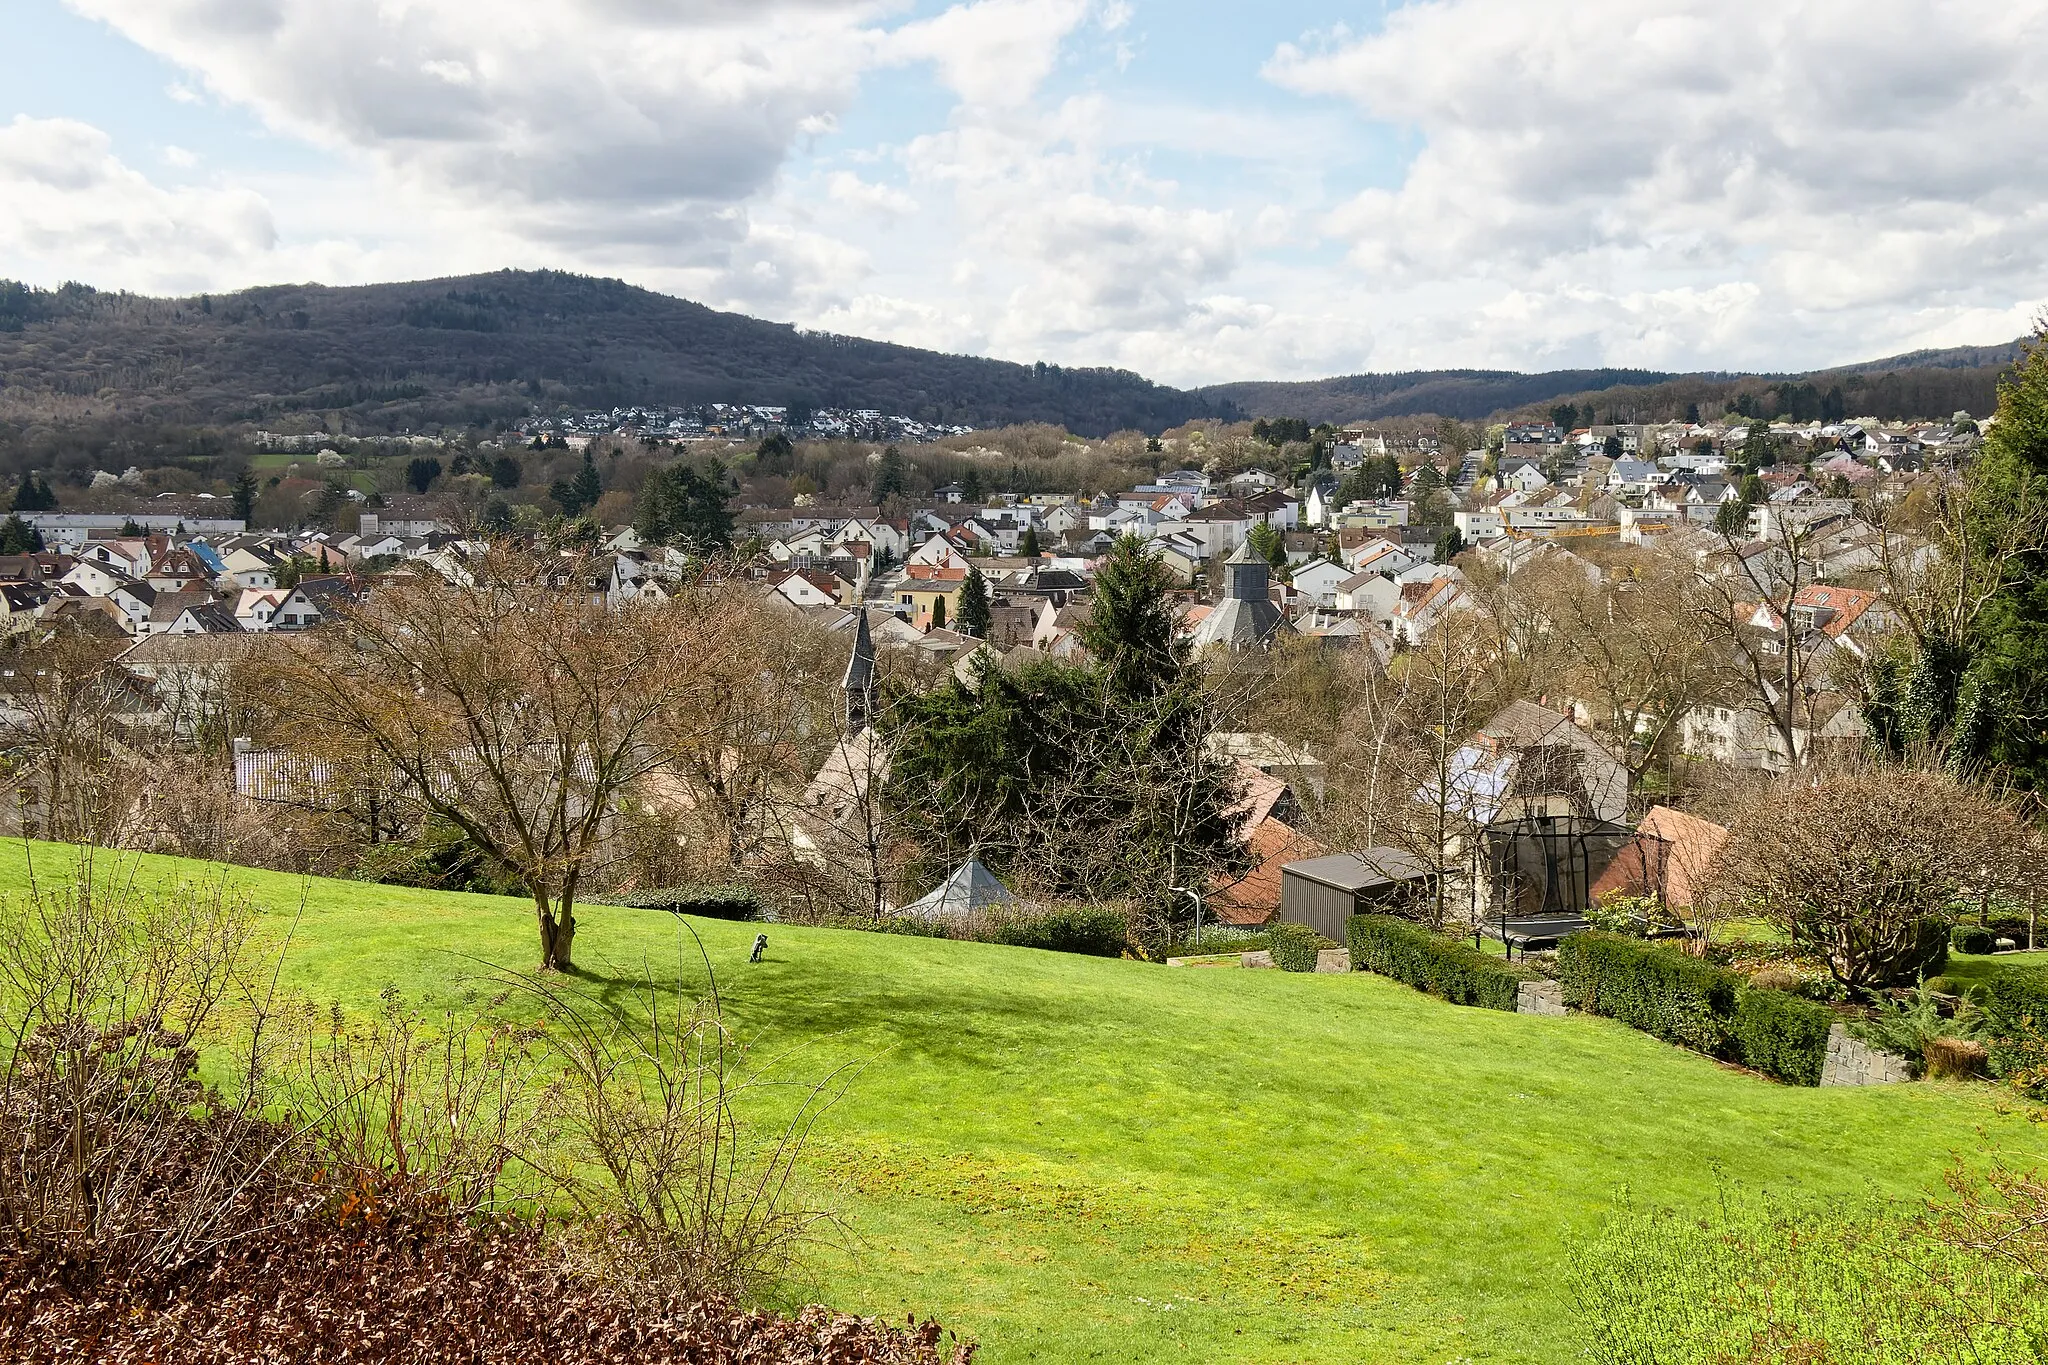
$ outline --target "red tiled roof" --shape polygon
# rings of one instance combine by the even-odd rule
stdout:
[[[1265,924],[1279,911],[1283,868],[1287,863],[1324,855],[1328,850],[1278,819],[1266,818],[1253,829],[1245,846],[1256,861],[1252,869],[1240,878],[1221,877],[1213,882],[1207,909],[1216,919],[1225,924],[1244,926]]]

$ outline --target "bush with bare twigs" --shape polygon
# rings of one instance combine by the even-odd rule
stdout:
[[[1720,861],[1720,893],[1768,919],[1802,951],[1821,960],[1841,987],[1861,996],[1939,970],[1958,903],[2010,889],[2036,875],[2021,827],[2009,806],[1993,793],[1940,772],[1874,765],[1843,772],[1793,774],[1757,794],[1737,815]]]

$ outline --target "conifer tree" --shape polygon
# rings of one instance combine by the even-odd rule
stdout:
[[[986,581],[978,568],[971,566],[961,592],[957,626],[961,632],[977,639],[987,639],[992,623],[990,601]]]

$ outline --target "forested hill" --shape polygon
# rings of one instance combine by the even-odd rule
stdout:
[[[82,400],[97,400],[91,417],[197,424],[274,421],[296,412],[343,413],[352,427],[368,430],[505,422],[543,405],[602,410],[621,405],[728,402],[867,408],[932,422],[978,426],[1047,421],[1089,436],[1132,427],[1154,432],[1200,416],[1234,417],[1227,404],[1157,385],[1126,371],[1024,365],[795,330],[609,280],[552,272],[505,271],[481,276],[357,287],[273,286],[223,296],[163,299],[104,293],[76,285],[40,292],[0,281],[0,380],[14,421],[35,414],[42,395],[52,418],[78,417]]]
[[[1808,375],[1671,374],[1621,368],[1530,373],[1478,370],[1367,374],[1298,383],[1245,381],[1182,392],[1123,370],[1032,366],[796,330],[613,281],[556,272],[506,271],[471,277],[355,287],[271,286],[223,296],[164,299],[105,293],[78,284],[43,292],[0,280],[0,447],[29,429],[91,425],[105,429],[279,423],[295,414],[338,414],[351,431],[505,424],[533,411],[728,402],[878,410],[924,421],[982,427],[1045,421],[1086,436],[1133,428],[1155,433],[1194,418],[1298,417],[1336,423],[1425,414],[1473,420],[1541,411],[1563,399],[1608,421],[1673,420],[1693,408],[1718,412],[1746,393],[1758,414],[1809,417],[1840,407],[1849,414],[1908,419],[1993,410],[1998,378],[2018,354],[2018,344],[1919,352]]]
[[[1748,395],[1759,414],[1807,420],[1834,412],[1885,419],[1944,418],[1961,409],[1981,416],[1995,409],[1998,380],[2022,353],[2021,341],[2006,344],[1923,351],[1805,374],[1666,373],[1620,369],[1567,370],[1538,373],[1468,370],[1359,375],[1297,383],[1229,383],[1196,391],[1213,402],[1230,404],[1252,417],[1296,416],[1315,422],[1339,423],[1428,414],[1470,420],[1541,411],[1563,400],[1608,421],[1675,421],[1693,408],[1716,413]]]

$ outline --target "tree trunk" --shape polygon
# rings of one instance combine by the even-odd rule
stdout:
[[[572,951],[576,923],[566,902],[559,917],[552,913],[544,898],[536,897],[538,923],[541,942],[543,970],[569,971],[573,966]]]

